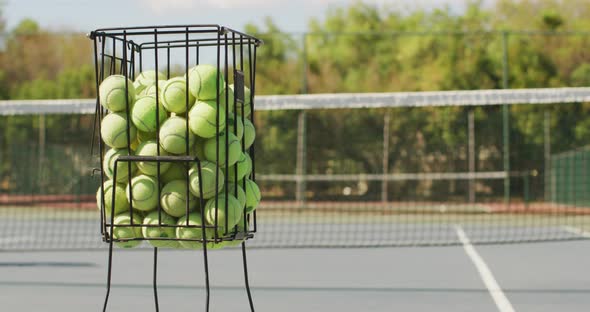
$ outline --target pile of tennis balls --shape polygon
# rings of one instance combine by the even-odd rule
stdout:
[[[255,140],[255,129],[249,118],[251,113],[250,90],[245,86],[243,104],[238,103],[234,112],[233,84],[225,91],[225,81],[215,66],[202,64],[191,68],[188,75],[188,111],[186,103],[186,75],[165,80],[155,80],[166,76],[153,70],[141,72],[133,82],[120,75],[112,75],[103,80],[99,88],[100,104],[110,112],[101,121],[101,139],[110,149],[104,154],[103,169],[108,179],[97,191],[97,203],[100,209],[104,189],[104,203],[107,217],[109,221],[114,210],[113,237],[119,247],[130,248],[140,245],[142,240],[132,240],[144,237],[155,247],[202,249],[202,243],[195,241],[185,241],[177,239],[203,239],[201,224],[214,225],[217,217],[218,237],[233,232],[237,225],[238,231],[245,231],[244,210],[249,214],[257,208],[261,199],[259,187],[249,178],[252,170],[252,161],[247,151]],[[116,180],[114,176],[115,159],[123,155],[156,156],[158,152],[157,136],[159,139],[159,155],[194,155],[201,159],[201,171],[200,180],[197,163],[190,164],[175,162],[118,162]],[[216,249],[239,244],[239,240],[208,244],[208,248]],[[226,95],[229,99],[229,122],[225,121]],[[215,234],[213,228],[207,228],[206,235],[208,240],[212,240]],[[220,101],[217,106],[217,82],[221,88]],[[186,144],[188,117],[188,151]],[[201,208],[201,191],[205,205]],[[165,227],[160,225],[177,225],[177,227]],[[142,226],[130,227],[131,223]],[[114,208],[112,202],[114,193],[115,200]],[[223,174],[227,166],[228,175]],[[202,211],[206,220],[201,219]],[[227,151],[224,145],[228,140]],[[186,227],[187,224],[199,227]],[[187,173],[189,183],[187,192]]]

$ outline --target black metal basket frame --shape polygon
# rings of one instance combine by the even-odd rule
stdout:
[[[244,240],[241,244],[245,282],[251,311],[254,311],[248,278],[246,250],[246,240],[252,239],[257,230],[256,219],[256,209],[248,215],[244,206],[242,221],[244,226],[241,232],[236,224],[233,230],[229,230],[227,216],[225,220],[223,235],[219,234],[218,209],[215,209],[215,222],[211,225],[206,223],[204,212],[203,185],[199,183],[201,225],[191,225],[187,216],[186,224],[178,225],[162,224],[162,208],[160,204],[161,190],[161,163],[184,163],[186,168],[186,216],[190,211],[189,169],[191,164],[197,165],[199,181],[203,181],[201,173],[201,161],[196,155],[190,155],[189,128],[189,70],[191,66],[191,50],[194,49],[194,65],[199,65],[201,49],[207,47],[216,48],[217,90],[216,105],[220,106],[222,99],[220,93],[225,89],[225,116],[221,116],[218,109],[216,117],[216,164],[219,163],[220,143],[225,149],[224,173],[225,215],[228,215],[229,136],[225,134],[225,142],[220,142],[219,138],[220,130],[229,131],[229,104],[233,105],[233,114],[237,114],[239,103],[242,109],[240,116],[244,125],[244,101],[249,100],[250,110],[250,121],[254,124],[254,109],[256,49],[263,43],[259,39],[241,32],[219,25],[169,25],[165,26],[153,26],[97,29],[88,35],[94,44],[94,54],[96,86],[97,93],[94,131],[100,133],[102,120],[108,112],[100,105],[99,85],[109,75],[119,74],[127,77],[125,85],[126,94],[129,94],[129,80],[135,80],[137,66],[141,73],[145,62],[142,51],[154,51],[153,67],[155,71],[156,105],[156,132],[157,156],[119,156],[115,161],[114,165],[111,210],[109,217],[106,212],[104,183],[107,179],[103,165],[104,161],[105,145],[100,136],[93,135],[92,147],[98,139],[101,177],[100,197],[101,233],[104,241],[109,243],[107,290],[103,311],[106,311],[111,287],[113,243],[134,240],[160,240],[193,241],[202,243],[204,261],[206,292],[206,311],[209,311],[209,279],[207,249],[207,243],[237,240]],[[185,155],[162,155],[159,136],[160,126],[159,70],[160,66],[159,54],[162,50],[166,51],[166,79],[170,79],[171,59],[171,49],[184,49],[184,68],[186,80],[186,112]],[[119,162],[127,162],[127,171],[131,173],[131,163],[140,162],[155,162],[157,169],[158,205],[158,224],[133,223],[133,200],[131,200],[129,209],[130,225],[114,225],[116,197],[117,171]],[[114,226],[118,228],[128,227],[133,228],[142,227],[202,228],[202,239],[154,238],[144,238],[118,239],[113,237]],[[155,307],[159,312],[157,289],[157,269],[158,247],[154,247],[153,270],[153,284]],[[125,108],[126,120],[127,149],[131,152],[131,121],[129,97],[127,95]],[[245,133],[241,140],[242,152],[250,154],[252,162],[251,180],[255,181],[255,154],[254,145],[245,150]],[[229,67],[233,68],[233,103],[229,103]],[[250,98],[246,100],[244,89],[246,76],[250,84]],[[215,192],[215,206],[219,208],[220,193]],[[237,116],[233,119],[234,134],[238,131]],[[212,229],[215,237],[208,239],[206,229]],[[225,118],[225,129],[219,129],[220,118]],[[219,170],[215,172],[215,187],[219,185]],[[166,40],[166,37],[184,36],[183,39]],[[247,193],[246,180],[243,179],[242,189]],[[219,84],[220,76],[224,76],[225,86]],[[133,188],[129,187],[129,197],[133,199]],[[132,175],[128,173],[128,182],[131,186]],[[147,38],[141,43],[133,38]],[[237,180],[233,194],[237,194]],[[238,165],[233,167],[237,176]]]

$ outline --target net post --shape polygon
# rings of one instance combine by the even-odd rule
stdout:
[[[296,202],[301,206],[299,207],[304,207],[305,203],[306,179],[305,180],[306,156],[306,114],[305,110],[301,110],[298,115],[297,138],[297,147],[296,170],[297,177],[296,182]]]
[[[45,187],[44,174],[43,176],[45,160],[46,154],[45,156],[46,136],[46,120],[45,114],[40,114],[38,118],[39,118],[39,148],[38,170],[37,187],[37,191],[42,194],[46,192]]]
[[[545,110],[544,115],[544,199],[547,203],[551,200],[550,196],[551,192],[551,178],[552,178],[550,174],[551,170],[551,139],[550,134],[551,113],[549,110]]]
[[[526,211],[530,210],[529,209],[530,195],[530,176],[531,172],[529,171],[525,171],[523,177],[524,198],[525,210]]]
[[[474,109],[469,108],[468,113],[468,161],[469,173],[474,173],[476,168],[475,167],[475,135],[474,130],[475,132],[474,119]],[[469,202],[474,203],[476,199],[475,196],[475,181],[473,176],[469,180]]]
[[[382,185],[381,186],[381,201],[385,204],[388,200],[388,181],[385,176],[388,174],[389,156],[390,130],[389,132],[390,126],[390,117],[389,110],[385,110],[384,118],[383,135],[383,154],[382,165],[383,177],[381,181]]]
[[[505,104],[502,105],[503,135],[503,168],[506,173],[506,177],[504,181],[504,199],[505,205],[509,206],[510,198],[510,178],[509,174],[510,170],[510,151],[509,146],[510,142],[509,133],[509,106]],[[503,57],[502,64],[503,72],[502,76],[503,80],[503,89],[509,89],[508,55],[508,37],[509,33],[506,31],[502,31],[502,41]]]

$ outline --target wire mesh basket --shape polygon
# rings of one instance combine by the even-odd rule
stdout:
[[[260,200],[260,192],[255,182],[254,111],[256,52],[262,41],[252,36],[218,25],[183,25],[97,29],[88,35],[94,42],[97,96],[96,100],[94,145],[98,141],[101,185],[96,195],[101,217],[101,233],[104,241],[110,244],[108,285],[109,289],[113,244],[126,248],[136,247],[146,240],[155,247],[154,274],[157,266],[157,249],[164,247],[203,250],[207,275],[207,250],[242,244],[246,277],[245,241],[253,238],[256,231],[256,207]]]

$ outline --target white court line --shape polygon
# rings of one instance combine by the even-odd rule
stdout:
[[[0,244],[8,243],[12,243],[27,242],[34,241],[35,239],[34,237],[26,236],[22,236],[24,237],[6,238],[0,238]]]
[[[483,259],[477,252],[464,231],[461,226],[457,225],[455,227],[457,235],[462,244],[465,251],[472,261],[479,273],[481,278],[500,312],[515,312],[513,307],[503,292],[493,275],[491,271]]]
[[[581,236],[581,237],[590,238],[590,232],[585,231],[579,228],[571,226],[563,226],[562,228],[566,231],[570,233],[575,234]]]

